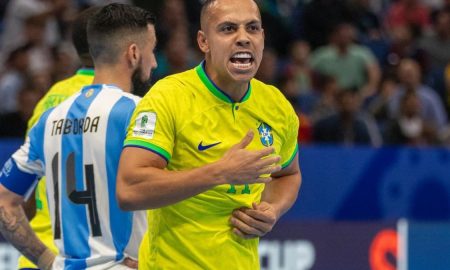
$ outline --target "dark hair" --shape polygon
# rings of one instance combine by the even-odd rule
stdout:
[[[87,28],[87,33],[90,53],[95,62],[110,63],[115,63],[120,52],[120,41],[128,40],[130,35],[140,34],[147,30],[148,23],[149,24],[155,25],[155,17],[149,12],[141,8],[124,4],[113,3],[103,7],[89,20]]]
[[[89,48],[87,34],[87,27],[88,21],[94,14],[100,10],[100,7],[94,6],[84,10],[80,13],[77,16],[74,20],[72,24],[72,34],[71,36],[73,44],[81,61],[84,66],[93,66],[91,57],[89,53]]]

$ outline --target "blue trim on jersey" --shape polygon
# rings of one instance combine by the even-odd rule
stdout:
[[[162,154],[154,150],[144,146],[132,144],[127,144],[129,145],[124,145],[123,148],[130,147],[134,147],[143,149],[147,150],[156,154],[165,160],[167,164],[169,161],[169,159],[168,159]]]
[[[62,136],[61,155],[61,174],[60,189],[61,211],[61,218],[62,240],[64,244],[64,250],[67,257],[65,260],[65,268],[74,269],[86,269],[86,258],[90,257],[90,249],[88,240],[90,236],[90,225],[87,219],[89,215],[87,206],[83,204],[75,204],[69,198],[67,192],[67,172],[66,163],[71,152],[75,154],[75,167],[76,191],[86,190],[84,181],[83,140],[83,132],[76,134],[68,134]],[[82,88],[82,93],[75,99],[67,113],[66,118],[76,119],[85,118],[90,105],[101,90],[102,85],[92,85]],[[88,95],[86,91],[90,91]]]
[[[38,121],[33,128],[29,131],[28,136],[30,140],[29,156],[28,159],[32,161],[39,160],[44,164],[43,166],[45,169],[44,146],[44,137],[47,120],[50,114],[54,109],[53,107],[42,114]]]
[[[136,105],[134,101],[127,97],[123,97],[119,99],[110,112],[107,127],[107,135],[105,145],[105,162],[107,170],[108,190],[109,199],[110,227],[113,242],[117,252],[116,261],[122,260],[124,256],[123,252],[130,239],[132,228],[133,216],[132,212],[127,212],[123,211],[119,208],[116,193],[116,184],[117,170],[122,147],[120,143],[125,140],[127,129],[131,115],[133,112]]]
[[[0,173],[0,183],[9,190],[19,195],[24,196],[28,193],[30,189],[34,188],[37,178],[36,174],[32,174],[21,171],[17,166],[16,162],[10,157],[5,163]]]
[[[246,98],[248,93],[250,89],[250,84],[249,82],[248,87],[245,93],[242,98],[238,101],[234,101],[227,93],[217,86],[214,82],[209,76],[206,71],[206,62],[204,59],[201,63],[201,68],[202,68],[204,73],[208,79],[216,89],[222,93],[222,94],[228,98],[230,103],[234,103],[238,102],[238,103],[242,102],[244,98]]]

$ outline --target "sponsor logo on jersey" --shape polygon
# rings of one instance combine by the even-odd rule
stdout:
[[[211,144],[203,144],[203,142],[201,141],[198,146],[198,150],[201,151],[203,151],[213,147],[221,143],[222,142],[218,142]]]

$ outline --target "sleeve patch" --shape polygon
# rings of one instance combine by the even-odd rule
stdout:
[[[141,137],[147,139],[152,139],[154,136],[155,128],[156,126],[157,116],[155,112],[140,112],[136,118],[134,126],[132,132],[134,137]]]

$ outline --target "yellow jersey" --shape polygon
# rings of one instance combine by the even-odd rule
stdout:
[[[205,71],[204,62],[194,69],[167,77],[157,82],[141,101],[134,112],[124,145],[144,148],[156,153],[168,161],[167,170],[179,171],[195,168],[217,161],[250,130],[254,131],[255,137],[247,149],[261,149],[272,145],[280,156],[283,168],[289,165],[297,153],[297,136],[299,123],[297,115],[291,105],[279,90],[255,79],[251,80],[245,96],[238,102],[234,102],[210,80]],[[149,229],[141,245],[139,260],[140,269],[207,269],[242,270],[259,269],[258,245],[259,239],[242,239],[233,233],[229,221],[232,211],[237,208],[252,207],[252,202],[259,202],[264,188],[264,184],[241,185],[220,185],[186,200],[148,212]]]
[[[47,110],[56,106],[80,90],[83,86],[91,84],[93,80],[94,70],[92,69],[79,69],[76,74],[69,78],[56,83],[50,89],[42,99],[38,102],[28,123],[28,130],[30,130],[33,125],[37,123],[41,115]],[[31,227],[42,242],[53,251],[57,253],[58,251],[53,241],[53,236],[47,200],[45,182],[45,177],[38,184],[35,192],[36,202],[36,213],[34,217],[30,222]],[[18,262],[18,269],[37,268],[35,265],[24,256],[20,256]]]

